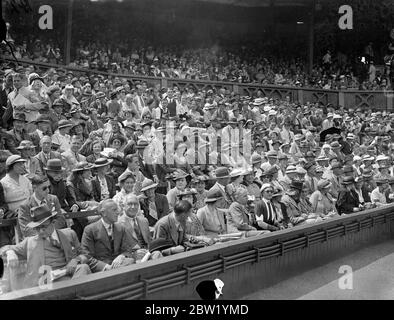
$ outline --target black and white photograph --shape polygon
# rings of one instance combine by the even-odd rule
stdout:
[[[1,4],[0,41],[0,300],[134,300],[134,317],[150,319],[222,317],[251,318],[252,313],[271,308],[269,302],[300,300],[394,300],[394,0],[3,0]]]

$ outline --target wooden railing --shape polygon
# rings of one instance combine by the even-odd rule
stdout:
[[[225,88],[240,94],[251,96],[260,89],[265,97],[284,99],[289,96],[291,101],[297,101],[301,103],[312,102],[321,102],[326,105],[330,103],[336,106],[343,106],[347,109],[360,107],[366,109],[373,109],[383,111],[394,112],[394,108],[393,104],[394,98],[394,90],[385,91],[335,90],[313,89],[307,88],[267,85],[238,83],[232,82],[225,82],[194,80],[166,78],[162,78],[147,76],[120,74],[66,66],[20,59],[18,63],[25,66],[34,65],[44,69],[55,68],[61,68],[74,72],[86,74],[99,74],[116,77],[126,78],[133,84],[137,82],[145,81],[151,86],[170,87],[177,86],[182,89],[187,86],[191,86],[198,90],[203,90]],[[0,60],[8,62],[16,62],[12,59],[3,57]]]
[[[91,275],[78,279],[54,283],[52,290],[44,290],[37,287],[4,294],[0,299],[175,299],[189,299],[198,298],[193,290],[199,281],[219,277],[226,285],[226,299],[238,298],[249,291],[276,283],[288,276],[294,276],[295,272],[301,273],[318,264],[323,264],[328,262],[339,254],[346,255],[363,246],[367,246],[375,241],[391,239],[393,236],[394,204],[350,215],[342,216],[318,223],[304,226],[298,226],[264,235],[224,243],[143,263]]]

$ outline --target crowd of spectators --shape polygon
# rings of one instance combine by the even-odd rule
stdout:
[[[120,75],[109,78],[102,75],[72,72],[61,68],[42,69],[3,64],[4,75],[0,96],[2,127],[0,134],[0,215],[5,219],[16,219],[17,227],[0,227],[0,251],[9,268],[20,267],[22,261],[27,263],[25,276],[12,281],[11,289],[37,285],[40,267],[45,264],[52,269],[52,278],[58,281],[127,266],[202,247],[247,237],[260,237],[275,231],[325,220],[394,202],[393,136],[394,114],[362,107],[347,109],[329,104],[291,101],[290,97],[280,99],[265,97],[260,89],[247,96],[222,88],[199,90],[192,86],[176,87],[154,86],[145,81],[130,81]],[[142,52],[135,52],[136,58],[154,64],[156,58],[171,62],[171,54],[156,54],[152,48]],[[208,50],[190,52],[190,59],[217,59],[217,55]],[[93,52],[85,48],[87,61],[94,61]],[[119,62],[122,58],[115,49],[111,57]],[[78,216],[79,212],[91,210],[92,216]],[[243,63],[235,57],[227,59],[233,63]],[[189,62],[188,54],[180,63]],[[8,291],[3,281],[2,290]]]
[[[391,84],[388,67],[376,67],[373,60],[360,61],[360,57],[355,55],[351,57],[339,52],[335,54],[328,52],[322,57],[317,57],[311,73],[309,73],[305,59],[285,54],[278,54],[276,50],[267,50],[267,46],[261,43],[248,43],[234,47],[188,48],[177,46],[165,46],[153,47],[148,43],[139,41],[125,42],[120,41],[113,45],[98,41],[88,43],[78,41],[69,66],[122,74],[132,75],[186,79],[260,84],[338,90],[386,90],[391,88]],[[64,64],[63,50],[52,41],[43,43],[38,39],[31,43],[28,39],[15,44],[15,56],[19,58],[30,59],[34,61]]]

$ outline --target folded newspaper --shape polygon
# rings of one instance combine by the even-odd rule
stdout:
[[[51,273],[51,281],[53,281],[65,276],[66,276],[67,271],[65,270],[67,269],[58,269],[56,270],[52,270]]]

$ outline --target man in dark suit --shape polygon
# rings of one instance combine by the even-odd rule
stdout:
[[[157,180],[157,176],[155,172],[155,168],[153,164],[151,163],[147,163],[145,158],[144,155],[145,148],[148,146],[148,142],[144,140],[140,140],[135,147],[137,151],[137,153],[133,155],[129,155],[127,156],[131,161],[132,157],[133,157],[137,156],[138,160],[139,169],[143,175],[147,178],[155,181]],[[130,167],[130,163],[129,162],[128,167]]]
[[[27,123],[26,118],[24,114],[18,114],[14,116],[13,121],[13,128],[5,133],[9,134],[8,135],[9,139],[7,139],[6,143],[5,148],[9,150],[14,154],[18,154],[18,152],[15,148],[20,145],[20,141],[27,140],[31,141],[31,137],[30,136],[27,132],[25,128]]]
[[[94,167],[98,173],[92,181],[92,185],[94,197],[97,202],[107,199],[111,198],[115,195],[116,191],[116,183],[114,179],[108,174],[110,170],[110,165],[113,159],[102,158],[95,160]]]
[[[91,273],[89,263],[95,264],[95,261],[89,257],[82,255],[79,241],[74,231],[70,229],[55,229],[54,222],[58,213],[53,211],[45,204],[32,209],[32,220],[27,227],[32,230],[35,230],[36,235],[25,238],[23,241],[15,245],[6,246],[2,248],[3,252],[7,254],[7,259],[8,265],[12,268],[18,266],[20,260],[27,261],[27,269],[24,278],[15,289],[34,287],[39,284],[40,274],[40,270],[42,266],[48,266],[53,270],[64,271],[60,276],[59,280],[66,280],[72,278],[77,278]]]
[[[155,192],[156,188],[158,184],[149,179],[145,179],[142,183],[141,191],[145,194],[146,198],[141,201],[141,208],[143,212],[149,223],[149,226],[153,227],[159,219],[160,219],[164,216],[169,214],[170,210],[169,209],[169,204],[166,196]]]
[[[173,212],[163,217],[156,223],[154,231],[154,239],[162,238],[169,241],[173,243],[173,247],[166,249],[166,253],[162,252],[164,255],[180,253],[185,251],[185,242],[187,242],[186,231],[186,221],[192,209],[192,205],[187,200],[182,200],[176,204]]]
[[[13,89],[12,69],[6,71],[3,84],[0,91],[0,117],[2,117],[4,113],[7,106],[8,100],[8,95]]]
[[[48,117],[49,116],[44,115],[40,115],[37,119],[36,121],[37,129],[31,133],[30,134],[31,139],[34,145],[38,146],[39,145],[41,140],[44,135],[48,135],[50,136],[52,135],[51,128],[51,122]]]
[[[61,210],[61,206],[57,197],[49,194],[50,184],[48,179],[46,176],[42,176],[34,175],[31,179],[33,190],[34,191],[30,198],[21,206],[18,212],[18,222],[24,237],[32,236],[36,234],[36,230],[28,226],[32,219],[31,214],[31,209],[44,204],[46,204],[50,210],[54,210],[57,214],[54,220],[54,225],[56,229],[61,229],[67,227],[66,220]]]
[[[232,202],[230,197],[227,192],[225,187],[229,184],[230,180],[229,171],[226,167],[218,167],[215,172],[216,180],[217,180],[210,190],[218,190],[222,194],[225,201],[223,201],[223,208],[221,209],[228,209],[230,206]]]
[[[101,202],[98,207],[98,211],[102,218],[99,220],[85,227],[81,242],[84,253],[98,260],[97,264],[92,269],[93,272],[104,271],[132,264],[136,262],[135,251],[139,247],[135,248],[137,243],[132,239],[124,226],[117,222],[120,213],[120,209],[116,203],[111,199],[108,199]]]
[[[257,225],[262,229],[271,231],[275,231],[280,229],[275,207],[271,201],[274,190],[271,184],[265,183],[261,189],[262,196],[262,200],[258,201],[255,208],[255,213]]]
[[[52,140],[50,136],[43,136],[40,142],[41,150],[35,157],[39,162],[42,171],[44,172],[44,169],[47,165],[48,160],[53,159],[57,159],[62,160],[61,154],[59,152],[53,151],[52,150]]]

